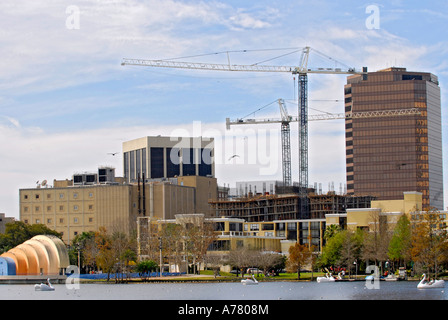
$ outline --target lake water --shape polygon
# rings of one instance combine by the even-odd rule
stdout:
[[[310,282],[261,282],[257,285],[247,286],[237,282],[227,283],[146,283],[123,284],[101,283],[80,283],[78,289],[70,289],[64,284],[54,284],[55,291],[49,292],[43,292],[35,291],[33,285],[0,285],[0,300],[230,300],[234,301],[253,300],[261,301],[266,300],[448,300],[448,290],[442,289],[417,289],[417,282],[413,281],[385,282],[379,282],[379,289],[368,288],[365,281],[351,282],[322,283]]]

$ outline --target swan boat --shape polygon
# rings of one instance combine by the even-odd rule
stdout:
[[[241,282],[243,285],[254,285],[258,284],[258,282],[255,278],[253,274],[252,277],[253,278],[242,279]]]
[[[421,289],[432,288],[444,288],[445,286],[445,281],[443,280],[432,280],[430,281],[426,280],[426,274],[422,274],[422,279],[417,286],[417,288]]]
[[[54,291],[55,289],[50,282],[50,279],[47,279],[47,283],[35,284],[34,289],[35,287],[35,291]]]
[[[333,282],[337,280],[330,274],[326,273],[325,277],[317,277],[317,281],[318,283],[325,282]]]

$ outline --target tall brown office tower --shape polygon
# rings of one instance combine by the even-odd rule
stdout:
[[[409,72],[404,68],[389,68],[375,72],[371,72],[366,75],[350,75],[345,86],[345,113],[383,110],[393,110],[417,108],[422,112],[418,115],[410,115],[370,118],[355,118],[346,120],[346,168],[348,193],[359,195],[366,194],[375,195],[382,200],[402,199],[404,192],[418,191],[423,194],[423,209],[435,208],[443,210],[443,177],[442,154],[441,112],[440,90],[437,77],[431,73]]]

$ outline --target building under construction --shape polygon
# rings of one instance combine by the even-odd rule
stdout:
[[[320,194],[308,193],[306,197],[302,197],[300,194],[294,193],[270,195],[272,194],[261,194],[230,200],[218,200],[209,202],[215,217],[241,218],[248,222],[256,222],[280,220],[307,219],[325,219],[326,214],[339,214],[346,213],[346,209],[369,208],[371,202],[375,197],[367,195],[360,196],[350,195],[339,195],[334,192],[329,192],[326,194]],[[307,201],[307,206],[301,206],[301,201]],[[300,212],[303,207],[307,208],[307,212]]]

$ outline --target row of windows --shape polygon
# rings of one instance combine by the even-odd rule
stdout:
[[[396,137],[390,138],[386,137],[382,138],[357,138],[355,142],[353,143],[356,145],[369,145],[373,146],[374,145],[383,146],[386,144],[396,144],[397,146],[401,144],[406,144],[423,143],[427,142],[427,137],[417,137],[412,136],[408,137]]]
[[[405,159],[410,161],[410,160],[415,158],[416,154],[420,152],[424,152],[428,151],[428,146],[417,146],[414,144],[406,144],[408,145],[400,144],[396,144],[394,145],[375,145],[366,147],[362,147],[357,145],[353,148],[347,147],[346,150],[354,150],[354,153],[359,156],[363,155],[374,154],[379,154],[384,153],[389,155],[389,160],[401,160]],[[350,152],[346,154],[351,154]]]
[[[52,196],[54,194],[50,193],[46,193],[46,199],[49,200],[53,199]],[[72,198],[75,199],[79,199],[79,193],[76,192],[72,194]],[[67,196],[66,195],[65,193],[59,193],[59,199],[63,199]],[[32,197],[28,194],[24,194],[24,200],[32,199],[30,198]],[[37,201],[37,199],[41,199],[41,194],[35,194],[34,197]],[[93,198],[94,196],[93,192],[90,192],[88,196],[89,198]]]
[[[361,189],[367,192],[371,192],[372,190],[383,191],[385,190],[390,191],[397,191],[397,195],[402,196],[403,189],[407,189],[409,190],[422,192],[422,190],[415,190],[416,186],[414,181],[386,181],[382,179],[379,179],[378,182],[375,182],[371,179],[370,179],[365,183],[359,181],[355,181],[356,187],[359,193]]]
[[[426,92],[426,88],[425,84],[416,84],[405,82],[391,82],[393,83],[385,84],[361,85],[352,87],[351,92],[352,94],[365,93],[379,93],[383,94],[387,92],[390,93],[396,93],[400,92],[407,91],[417,92],[421,94]]]
[[[406,99],[411,106],[416,99],[423,101],[426,98],[425,95],[415,93],[412,91],[404,93],[404,92],[388,94],[378,94],[375,92],[371,92],[371,94],[355,95],[354,94],[352,98],[355,103],[370,102],[376,102],[380,103],[389,102],[395,102],[393,101],[405,103]]]
[[[380,171],[369,173],[363,174],[356,174],[356,180],[357,182],[362,181],[375,181],[379,180],[384,181],[385,179],[391,182],[387,184],[389,185],[393,184],[391,180],[395,181],[399,181],[397,185],[414,186],[416,185],[415,178],[417,177],[410,175],[401,175],[390,173],[384,173]]]
[[[37,218],[33,220],[35,224],[40,224],[44,222],[41,219]],[[74,217],[72,221],[74,224],[80,223],[80,219],[78,217]],[[58,221],[59,224],[65,224],[65,218],[60,218],[55,220]],[[53,224],[54,222],[52,218],[49,218],[45,220],[47,224]],[[23,223],[27,224],[31,221],[29,219],[25,219]],[[93,223],[94,219],[92,218],[88,218],[88,222],[91,223]]]
[[[34,212],[41,212],[41,206],[35,206],[34,208]],[[31,212],[30,211],[30,207],[26,206],[24,206],[23,209],[25,213]],[[75,211],[79,211],[80,209],[81,208],[77,205],[75,205],[71,208]],[[53,211],[53,206],[46,206],[46,211],[49,212]],[[64,211],[65,207],[64,205],[59,205],[61,206],[57,206],[58,210],[60,211]],[[93,211],[94,207],[93,205],[88,205],[88,209],[89,211]]]
[[[370,127],[365,130],[354,130],[353,135],[355,137],[374,137],[379,138],[379,136],[383,136],[389,140],[398,138],[403,137],[407,137],[412,138],[412,135],[416,134],[420,134],[421,129],[409,128],[394,128],[393,127],[386,129],[378,129],[372,130]]]

